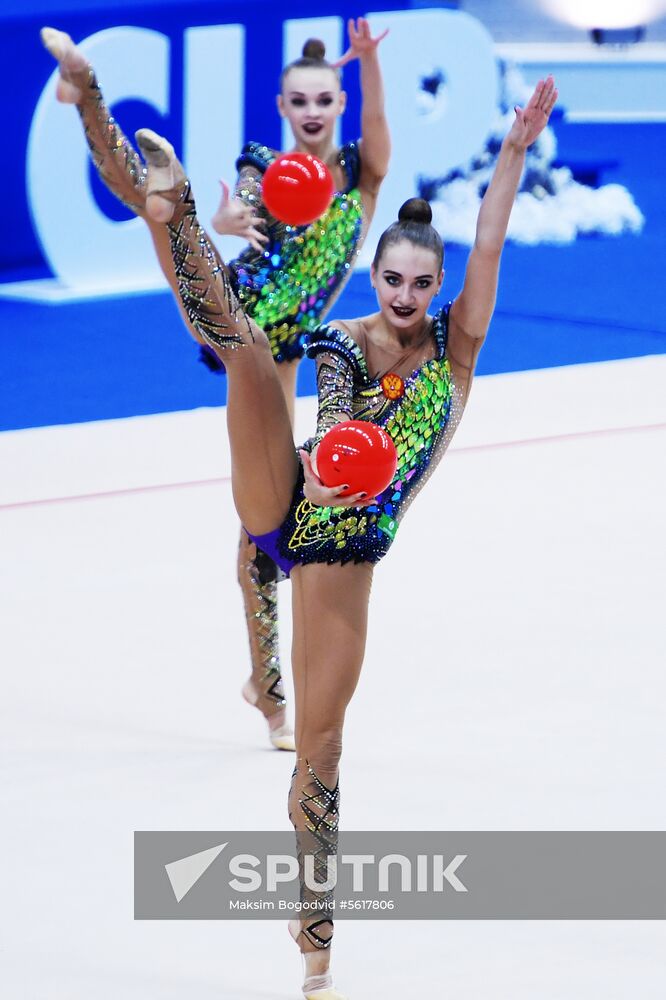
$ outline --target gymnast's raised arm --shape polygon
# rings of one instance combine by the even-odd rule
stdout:
[[[374,199],[388,170],[391,149],[390,136],[384,105],[384,88],[377,50],[379,44],[388,33],[388,29],[373,39],[368,22],[365,18],[359,18],[356,25],[351,18],[348,24],[350,48],[334,66],[339,67],[356,58],[360,61],[360,79],[362,98],[361,121],[361,171],[359,187],[363,194]]]
[[[515,108],[516,117],[511,129],[503,141],[494,175],[482,201],[479,213],[475,241],[469,257],[463,287],[451,308],[449,326],[449,356],[453,363],[469,373],[473,370],[479,352],[487,332],[495,305],[500,261],[510,216],[524,167],[526,150],[534,142],[545,127],[558,95],[552,76],[539,82],[525,109]]]

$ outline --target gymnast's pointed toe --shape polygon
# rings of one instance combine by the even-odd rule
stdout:
[[[42,43],[47,50],[59,63],[60,77],[58,81],[56,92],[57,99],[62,103],[71,104],[79,104],[83,96],[83,90],[90,71],[90,67],[86,58],[74,43],[68,34],[52,27],[44,26],[39,33]]]
[[[172,220],[176,205],[180,200],[183,188],[186,183],[186,175],[176,156],[174,148],[166,139],[149,129],[139,129],[134,135],[148,168],[146,187],[146,212],[156,222],[167,223]]]

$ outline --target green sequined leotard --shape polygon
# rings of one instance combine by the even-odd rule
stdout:
[[[235,291],[245,312],[267,333],[275,362],[290,361],[303,356],[305,335],[319,325],[352,271],[363,234],[363,209],[358,184],[360,172],[359,146],[357,142],[348,143],[340,149],[338,160],[346,180],[345,190],[336,193],[326,213],[309,226],[291,227],[269,215],[261,200],[261,179],[266,169],[279,154],[265,146],[252,142],[245,146],[236,164],[239,174],[235,195],[249,205],[264,222],[264,231],[269,239],[262,252],[249,247],[228,264]]]
[[[380,425],[392,438],[397,450],[398,464],[392,483],[377,499],[377,504],[363,508],[317,507],[304,498],[302,469],[287,517],[275,535],[276,551],[285,570],[298,563],[323,562],[377,562],[386,554],[394,538],[402,516],[442,457],[462,415],[464,392],[456,383],[446,353],[449,309],[448,305],[434,317],[432,333],[436,344],[436,356],[414,371],[404,383],[404,394],[395,400],[386,396],[380,380],[370,378],[364,355],[356,342],[346,334],[332,327],[321,327],[308,337],[307,355],[318,358],[319,407],[318,438],[333,424],[345,419],[368,420]]]

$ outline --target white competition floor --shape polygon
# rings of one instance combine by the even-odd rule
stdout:
[[[132,839],[134,829],[287,829],[286,795],[293,756],[268,750],[261,718],[238,698],[247,670],[246,641],[233,571],[236,539],[222,411],[201,411],[0,434],[2,589],[2,904],[0,920],[0,991],[9,1000],[293,1000],[300,996],[300,961],[283,922],[134,922],[132,915]],[[365,673],[348,714],[342,776],[342,820],[346,829],[665,829],[663,765],[666,758],[664,620],[664,446],[666,438],[665,356],[478,379],[467,413],[450,453],[409,514],[388,557],[376,572]],[[334,964],[337,985],[353,1000],[439,997],[460,1000],[655,1000],[666,995],[664,922],[341,922],[337,925]],[[289,662],[289,586],[282,586],[284,659]],[[302,434],[312,425],[312,400],[298,403]]]

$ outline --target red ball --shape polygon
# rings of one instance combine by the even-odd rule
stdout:
[[[273,216],[289,225],[296,226],[306,225],[317,219],[327,210],[334,193],[334,184],[332,175],[326,164],[312,154],[297,152],[281,155],[269,165],[264,174],[262,185],[262,194],[264,205]]]
[[[320,478],[324,485],[331,487],[347,484],[349,488],[339,495],[343,496],[364,492],[370,497],[378,496],[392,481],[397,465],[397,454],[392,440],[382,428],[372,422],[352,420],[339,423],[329,430],[321,441],[316,454],[316,462]]]

